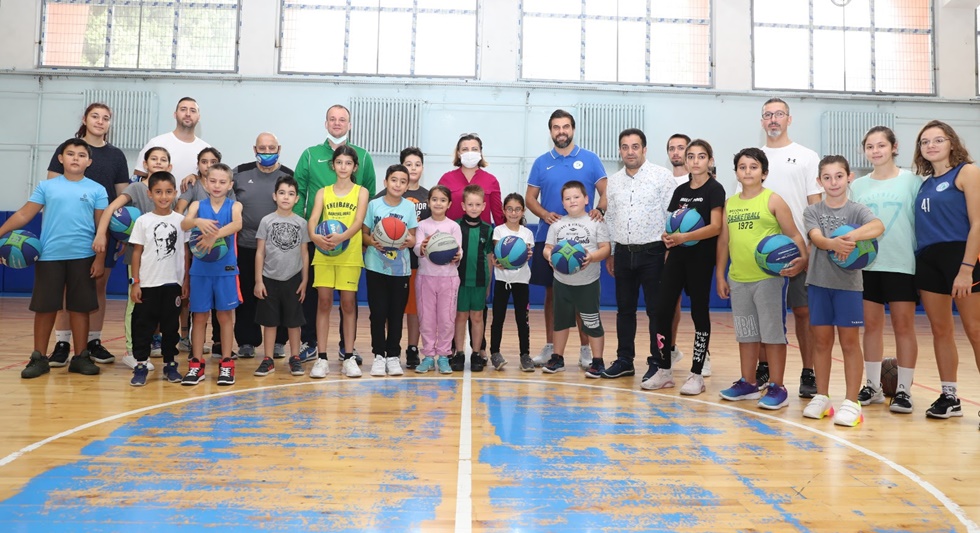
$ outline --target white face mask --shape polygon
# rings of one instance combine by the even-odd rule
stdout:
[[[328,133],[327,134],[327,139],[334,144],[339,145],[341,145],[345,143],[347,139],[347,135],[345,134],[344,136],[340,137],[335,137]]]
[[[469,169],[476,168],[482,159],[482,154],[479,152],[464,152],[460,155],[460,159],[462,166]]]

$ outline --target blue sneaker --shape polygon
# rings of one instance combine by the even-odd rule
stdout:
[[[747,382],[744,378],[740,378],[739,380],[733,383],[732,387],[721,391],[720,394],[721,398],[731,401],[760,399],[761,394],[755,384]]]
[[[148,369],[145,363],[138,363],[134,369],[132,378],[130,384],[135,387],[140,387],[145,385],[148,373]]]
[[[450,365],[449,358],[448,356],[439,356],[437,360],[437,365],[439,373],[444,374],[452,374],[453,371]]]
[[[162,356],[162,334],[153,334],[151,342],[151,356]]]
[[[163,377],[171,383],[181,383],[183,377],[178,371],[178,365],[176,361],[169,363],[165,364],[163,370]]]
[[[759,400],[758,405],[761,408],[771,410],[777,410],[788,405],[788,392],[784,386],[777,385],[774,383],[769,383],[767,389],[766,394]]]
[[[415,368],[415,372],[421,374],[429,372],[435,368],[435,358],[427,356],[423,358],[419,364]],[[447,361],[447,367],[448,365],[448,359]]]
[[[317,350],[317,346],[315,344],[311,346],[307,343],[302,343],[300,347],[300,352],[298,356],[301,363],[305,363],[314,360],[318,358]]]

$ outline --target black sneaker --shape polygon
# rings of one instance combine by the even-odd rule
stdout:
[[[604,363],[602,359],[593,358],[591,366],[586,370],[585,378],[589,378],[596,379],[600,378],[605,369]]]
[[[947,419],[951,417],[962,417],[961,401],[956,397],[945,393],[940,395],[938,399],[927,409],[926,414],[927,418],[932,418]]]
[[[178,364],[175,360],[174,362],[166,363],[163,369],[163,378],[172,383],[178,383],[182,382],[182,377],[178,370]]]
[[[108,364],[115,362],[115,358],[101,343],[100,339],[93,339],[87,343],[87,349],[90,354],[91,360],[97,363]]]
[[[655,373],[659,370],[659,365],[655,356],[649,356],[647,359],[648,364],[648,368],[641,380],[641,383],[647,381],[652,378]]]
[[[904,391],[898,391],[892,398],[889,407],[890,412],[909,414],[913,412],[913,404],[910,395]]]
[[[470,368],[471,372],[482,372],[487,364],[487,360],[482,356],[477,353],[471,354],[470,363]]]
[[[136,387],[140,387],[145,385],[148,374],[148,369],[145,363],[138,363],[133,371],[133,376],[131,380],[130,385]]]
[[[760,362],[757,367],[756,372],[756,385],[757,389],[762,390],[767,388],[769,383],[769,368],[768,363]]]
[[[296,355],[290,357],[288,362],[290,370],[291,375],[296,376],[301,376],[305,374],[300,357]]]
[[[66,342],[57,342],[54,349],[48,358],[49,366],[52,367],[63,367],[67,365],[70,354],[70,343]]]
[[[454,371],[463,371],[465,367],[465,352],[459,351],[453,355],[449,357],[450,368]]]
[[[188,362],[188,370],[182,379],[182,385],[191,386],[199,384],[205,377],[205,363],[196,358],[191,358]]]
[[[525,353],[520,355],[520,363],[521,371],[526,372],[534,372],[535,367],[533,360],[529,354]]]
[[[265,376],[275,372],[275,368],[273,359],[269,357],[264,357],[259,366],[254,373],[255,376]]]
[[[635,369],[632,361],[617,359],[611,364],[611,366],[602,370],[599,377],[610,379],[635,375]]]
[[[73,373],[78,373],[84,375],[96,375],[100,373],[99,367],[93,363],[89,351],[85,350],[81,354],[72,357],[69,363],[68,372]]]
[[[804,398],[813,398],[817,391],[814,369],[803,368],[800,379],[799,397]]]
[[[406,350],[406,362],[405,366],[409,369],[413,369],[417,367],[421,362],[417,346],[410,345]]]
[[[559,372],[565,372],[564,357],[553,353],[550,359],[543,367],[543,372],[551,374]]]
[[[24,379],[30,379],[35,378],[50,372],[50,366],[52,366],[47,358],[38,351],[33,351],[26,366],[22,371],[21,376]]]
[[[217,384],[220,386],[224,386],[233,385],[235,382],[235,362],[230,358],[223,358],[219,364],[219,374],[217,380]]]

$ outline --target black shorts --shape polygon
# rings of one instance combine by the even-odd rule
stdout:
[[[545,245],[544,241],[535,243],[531,260],[531,275],[529,283],[533,285],[543,286],[549,288],[553,286],[554,280],[554,271],[551,264],[544,257],[543,252]]]
[[[948,295],[952,294],[952,286],[956,276],[959,272],[965,249],[966,242],[954,242],[938,243],[929,246],[916,255],[916,265],[915,284],[917,289],[934,293]],[[980,292],[980,269],[974,267],[972,293]]]
[[[914,275],[910,274],[891,272],[868,271],[862,271],[863,279],[863,299],[872,302],[883,305],[890,302],[913,302],[918,303],[919,299]]]
[[[69,260],[39,261],[35,264],[34,286],[29,310],[39,313],[47,313],[56,312],[65,308],[70,312],[88,313],[98,309],[98,302],[95,279],[89,274],[95,256],[86,258]]]
[[[299,300],[298,291],[302,281],[302,271],[288,280],[280,281],[263,276],[263,282],[266,288],[267,296],[263,299],[256,299],[256,311],[255,322],[261,326],[295,328],[300,327],[306,324],[302,304]],[[317,298],[316,293],[306,295],[307,298]]]

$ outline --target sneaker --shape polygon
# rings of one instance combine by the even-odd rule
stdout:
[[[803,416],[808,418],[817,419],[821,419],[827,416],[834,416],[835,411],[834,410],[833,405],[829,397],[824,395],[815,394],[803,411]]]
[[[294,376],[301,376],[305,374],[302,364],[298,356],[294,356],[289,357],[288,363],[290,370],[290,374]]]
[[[363,358],[358,353],[356,348],[354,348],[350,355],[354,358],[357,365],[359,366],[363,364]],[[346,360],[349,354],[346,354],[342,351],[338,351],[340,361]]]
[[[600,377],[608,379],[613,379],[623,377],[635,376],[635,370],[632,361],[625,360],[617,358],[611,365],[610,367],[606,368],[601,372]]]
[[[94,339],[88,342],[87,349],[92,360],[97,363],[110,364],[114,362],[115,358],[101,343],[100,339]]]
[[[863,422],[863,415],[860,403],[850,401],[845,399],[842,403],[840,408],[834,416],[834,424],[844,426],[855,427]]]
[[[648,368],[644,374],[641,379],[641,383],[648,380],[652,378],[655,373],[659,370],[658,358],[654,356],[647,357]]]
[[[593,358],[592,352],[590,346],[580,346],[580,366],[583,370],[587,370],[591,367]]]
[[[884,403],[884,395],[880,385],[876,388],[869,383],[860,390],[858,397],[859,403],[863,406],[871,404],[879,404]]]
[[[231,358],[223,358],[219,365],[219,374],[217,380],[217,384],[220,386],[227,386],[235,384],[235,361]]]
[[[453,371],[448,356],[439,356],[437,359],[437,367],[440,374],[452,374]]]
[[[491,353],[490,361],[495,370],[499,371],[507,364],[507,360],[498,352]]]
[[[535,366],[533,360],[529,354],[523,353],[520,356],[520,367],[521,371],[526,372],[534,372]]]
[[[371,368],[370,375],[377,377],[383,377],[387,375],[386,368],[386,357],[380,354],[374,354],[374,361]],[[344,362],[353,360],[355,359],[351,357]]]
[[[799,397],[804,398],[813,398],[817,391],[814,369],[809,369],[803,368],[800,379]]]
[[[671,356],[672,366],[680,361],[683,357],[683,352],[675,345],[671,350]]]
[[[463,371],[465,367],[465,353],[461,351],[457,351],[454,355],[448,357],[449,361],[450,367],[453,371]]]
[[[539,354],[533,358],[534,365],[537,367],[543,366],[549,362],[553,353],[553,349],[554,347],[552,343],[546,343],[542,348]]]
[[[305,342],[300,345],[300,351],[298,357],[301,363],[305,363],[317,359],[317,347],[314,343],[312,346]]]
[[[145,385],[148,373],[149,372],[146,364],[137,364],[133,371],[133,376],[131,379],[130,385],[136,387],[140,387]]]
[[[585,378],[596,379],[600,378],[602,374],[605,370],[604,361],[601,359],[593,359],[589,367],[586,371]]]
[[[479,353],[472,353],[470,359],[470,368],[471,372],[482,372],[487,364],[487,360],[484,356]]]
[[[913,412],[913,404],[910,395],[904,391],[898,391],[892,398],[889,405],[889,409],[891,412],[907,414]]]
[[[186,386],[196,385],[205,379],[205,364],[197,358],[191,358],[188,363],[188,371],[183,377],[181,383]]]
[[[548,362],[543,368],[543,372],[551,374],[559,372],[564,372],[565,370],[564,360],[563,356],[553,354]]]
[[[403,370],[401,366],[399,357],[386,357],[386,368],[388,376],[400,376],[404,374]]]
[[[275,372],[275,368],[273,359],[269,357],[264,357],[259,366],[254,373],[255,376],[265,376]]]
[[[315,379],[319,379],[324,378],[329,374],[329,361],[325,358],[318,358],[314,363],[310,371],[310,377]]]
[[[769,380],[769,370],[768,363],[759,363],[756,370],[756,385],[759,390],[763,390],[768,386]]]
[[[172,383],[181,383],[183,378],[178,371],[178,365],[176,361],[164,364],[163,371],[163,378]]]
[[[962,417],[961,403],[958,397],[947,394],[941,394],[937,400],[927,409],[926,414],[927,418],[932,418],[947,419],[954,416],[958,417]]]
[[[96,375],[100,373],[99,366],[95,365],[88,350],[84,350],[81,354],[72,357],[69,363],[68,372],[73,373],[78,373],[84,375]]]
[[[285,345],[280,343],[274,343],[273,359],[282,359],[286,357],[285,352]]]
[[[710,352],[705,353],[705,358],[702,369],[701,376],[705,378],[712,376],[711,363]]]
[[[33,351],[27,364],[20,374],[23,379],[32,379],[50,372],[50,367],[52,366],[48,358],[46,357],[38,351]]]
[[[70,356],[70,344],[67,342],[57,342],[54,349],[48,359],[49,366],[57,368],[66,366],[68,364],[68,360]]]
[[[248,359],[255,358],[255,346],[248,344],[244,344],[239,347],[238,354],[239,358]]]
[[[124,365],[134,370],[139,363],[131,353],[127,352],[127,354],[120,360]],[[145,363],[149,372],[153,372],[155,370],[155,366],[150,361],[146,361]]]
[[[177,347],[180,352],[192,352],[192,347],[191,342],[189,337],[182,337],[179,341]]]
[[[151,341],[151,346],[150,357],[162,357],[162,334],[153,334]]]
[[[760,399],[761,395],[758,388],[741,377],[738,381],[734,382],[731,387],[723,390],[719,393],[721,398],[729,401],[750,400]]]
[[[414,367],[415,372],[419,374],[423,374],[433,370],[435,367],[435,358],[427,356],[421,360],[419,364]],[[448,360],[447,363],[448,366]]]
[[[417,346],[410,346],[406,350],[406,362],[405,367],[409,369],[413,369],[417,367],[420,363],[420,355]]]
[[[770,410],[777,410],[788,405],[788,390],[783,386],[777,385],[774,383],[769,383],[766,393],[758,402],[758,407]]]
[[[680,389],[680,394],[693,396],[703,393],[706,389],[703,377],[703,375],[691,373]]]
[[[659,369],[648,379],[641,382],[641,388],[645,390],[656,390],[664,388],[673,388],[675,385],[672,376],[672,369]]]
[[[350,378],[358,378],[362,376],[362,372],[354,357],[350,357],[345,359],[342,366],[342,373],[346,376]]]

